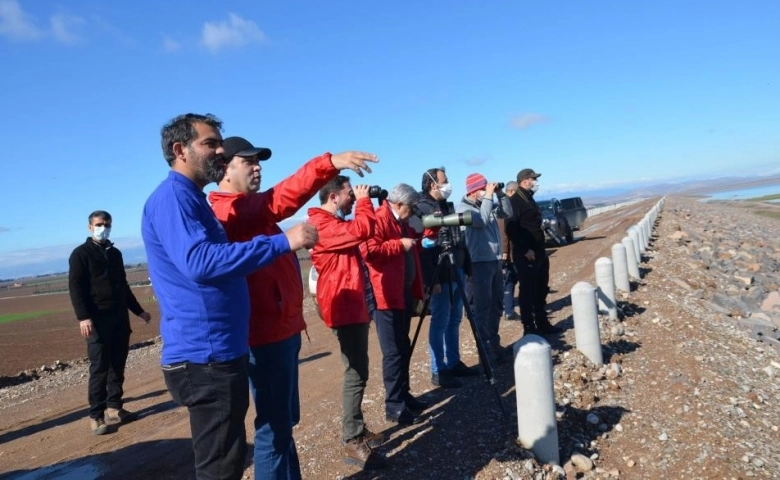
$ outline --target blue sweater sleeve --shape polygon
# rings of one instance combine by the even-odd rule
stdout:
[[[290,252],[290,246],[284,234],[269,236],[258,236],[247,242],[229,243],[225,231],[206,202],[205,197],[192,195],[184,189],[174,188],[171,192],[176,198],[162,198],[147,210],[151,228],[155,230],[162,248],[175,266],[183,275],[195,282],[205,284],[217,282],[230,277],[243,277],[257,269],[270,263],[280,255]]]

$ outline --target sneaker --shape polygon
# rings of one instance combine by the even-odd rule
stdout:
[[[445,371],[442,371],[437,374],[432,374],[431,383],[435,386],[443,388],[458,388],[462,386],[462,383],[449,372]]]
[[[102,435],[107,433],[107,426],[103,418],[90,418],[90,426],[91,430],[94,435]]]
[[[132,420],[134,418],[134,414],[122,408],[118,409],[112,408],[107,408],[105,412],[105,420],[107,424],[116,424],[125,423]]]
[[[362,469],[376,469],[386,467],[386,458],[378,452],[372,450],[366,442],[363,436],[347,441],[344,447],[344,457],[343,459],[345,463],[358,466]]]
[[[371,432],[369,429],[364,427],[363,434],[362,436],[366,443],[371,449],[375,449],[381,446],[386,440],[385,434]]]
[[[405,404],[407,409],[414,413],[420,413],[429,408],[429,403],[423,400],[418,399],[410,395],[405,401]]]
[[[408,410],[406,408],[400,412],[386,412],[386,420],[390,422],[398,423],[400,425],[410,425],[417,424],[422,422],[422,418],[414,414]]]
[[[505,320],[510,321],[520,321],[521,319],[520,315],[515,312],[511,312],[511,313],[505,315]]]
[[[450,370],[455,377],[467,377],[478,376],[479,372],[476,369],[468,367],[461,361],[460,361]]]

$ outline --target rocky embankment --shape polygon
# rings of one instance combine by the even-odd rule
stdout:
[[[780,220],[754,215],[746,204],[706,203],[687,198],[668,198],[653,241],[641,265],[643,276],[629,296],[623,296],[624,320],[618,324],[602,323],[606,367],[596,368],[575,353],[555,374],[565,381],[556,386],[556,398],[569,387],[568,398],[576,401],[578,416],[563,437],[562,454],[571,453],[571,461],[566,469],[568,478],[778,478],[780,474],[780,352],[777,347],[779,311],[778,294],[780,275]],[[612,355],[608,349],[623,346],[620,352]],[[582,461],[582,456],[592,459],[593,465]],[[559,408],[567,399],[557,398]]]

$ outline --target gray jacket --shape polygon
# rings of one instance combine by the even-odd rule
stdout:
[[[479,206],[464,196],[457,209],[458,212],[464,212],[468,210],[472,212],[472,225],[465,227],[466,244],[470,254],[472,262],[501,261],[502,251],[501,233],[498,225],[497,218],[509,218],[512,214],[512,208],[507,195],[500,195],[499,202],[494,203],[492,199],[484,198]]]

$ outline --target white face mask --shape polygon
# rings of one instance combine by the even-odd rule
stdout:
[[[103,241],[108,240],[110,234],[111,228],[103,226],[95,226],[92,231],[92,235],[93,239],[99,242]]]
[[[539,182],[534,180],[531,186],[530,187],[530,191],[536,193],[539,189]]]
[[[443,199],[448,199],[452,192],[452,185],[449,183],[445,183],[443,184],[437,184],[437,187],[442,196]]]

